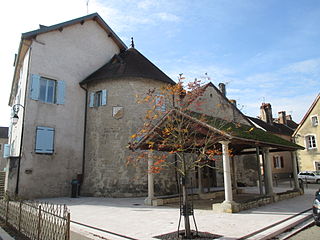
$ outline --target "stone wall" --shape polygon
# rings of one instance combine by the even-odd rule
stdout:
[[[149,79],[137,78],[126,78],[124,79],[114,79],[90,83],[88,87],[88,93],[94,92],[106,89],[108,93],[107,104],[99,107],[88,107],[87,116],[86,145],[84,183],[82,189],[83,194],[91,196],[106,196],[119,197],[146,196],[147,192],[147,159],[140,161],[137,165],[127,164],[128,157],[133,156],[132,151],[128,149],[128,144],[131,139],[130,136],[136,133],[143,124],[146,111],[149,106],[137,103],[136,95],[145,94],[150,89],[154,88],[158,89],[165,84],[162,82]],[[155,194],[158,195],[170,194],[176,192],[176,179],[174,169],[162,171],[160,174],[155,174]],[[120,118],[113,118],[113,107],[123,107],[123,116]],[[172,157],[168,160],[173,161]]]

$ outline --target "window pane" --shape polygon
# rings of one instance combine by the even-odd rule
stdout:
[[[95,101],[94,106],[101,106],[102,100],[102,93],[103,92],[99,91],[95,93]]]
[[[52,80],[47,80],[48,85],[47,92],[47,100],[46,102],[50,103],[54,103],[54,99],[55,93],[54,95],[55,89],[55,82]]]
[[[40,89],[39,100],[43,101],[44,103],[46,100],[46,90],[47,80],[41,78],[40,81]]]

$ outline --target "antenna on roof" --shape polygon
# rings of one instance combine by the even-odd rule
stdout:
[[[134,48],[134,41],[132,36],[131,39],[131,47]]]
[[[87,10],[87,14],[89,14],[89,8],[88,10],[89,0],[87,0],[86,4]]]

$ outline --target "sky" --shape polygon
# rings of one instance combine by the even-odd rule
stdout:
[[[226,84],[227,98],[236,100],[238,107],[244,114],[255,117],[259,115],[261,103],[271,103],[274,117],[277,117],[279,111],[286,111],[298,124],[320,91],[320,0],[200,0],[196,1],[186,0],[89,0],[87,8],[87,0],[16,0],[14,1],[3,1],[1,5],[0,24],[2,31],[0,41],[0,126],[10,126],[10,108],[8,103],[12,80],[14,55],[18,50],[21,33],[38,29],[40,24],[48,26],[97,12],[123,41],[128,47],[132,36],[137,49],[176,82],[179,74],[183,73],[187,80],[202,79],[207,75],[216,86],[221,82]]]

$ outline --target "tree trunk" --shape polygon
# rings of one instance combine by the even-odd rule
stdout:
[[[189,205],[187,189],[186,185],[186,181],[183,181],[182,186],[183,200],[184,214],[185,232],[185,236],[186,238],[190,238],[191,236],[190,222],[189,215],[189,210],[190,206]]]

